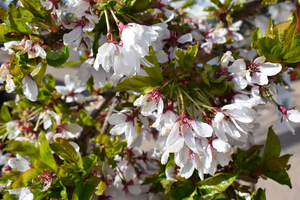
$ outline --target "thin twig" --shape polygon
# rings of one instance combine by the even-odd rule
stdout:
[[[93,119],[94,119],[99,116],[100,113],[107,105],[115,95],[115,93],[110,91],[106,91],[102,93],[102,97],[103,99],[96,107],[90,115]],[[77,142],[83,141],[82,151],[85,156],[87,149],[89,141],[89,139],[88,135],[90,132],[92,127],[87,125],[83,127],[83,130],[80,135],[77,139]]]
[[[86,97],[77,101],[67,103],[65,104],[69,107],[79,106],[87,104],[92,102],[99,101],[103,99],[103,96],[102,95],[94,96],[96,95],[92,95],[87,97]]]

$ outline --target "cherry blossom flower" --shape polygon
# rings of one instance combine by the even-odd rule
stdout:
[[[48,129],[52,124],[51,116],[52,117],[55,119],[58,117],[56,113],[54,111],[46,110],[42,112],[39,117],[41,119],[43,119],[43,126],[44,130]]]
[[[116,44],[109,42],[107,42],[98,48],[98,52],[95,61],[94,66],[95,70],[99,70],[100,64],[106,72],[109,72],[112,67],[114,71],[117,76],[129,75],[133,75],[139,71],[140,65],[139,57],[136,57],[135,55],[124,50],[124,48]]]
[[[153,91],[149,92],[144,95],[142,95],[132,104],[135,106],[142,106],[141,113],[141,114],[145,116],[149,116],[151,115],[153,111],[157,110],[157,114],[159,115],[162,114],[163,110],[163,102],[162,98],[164,98],[164,97],[157,89],[153,89]]]
[[[206,48],[208,52],[212,50],[213,48],[213,44],[224,44],[226,41],[225,35],[229,32],[225,28],[213,29],[212,28],[208,30],[206,34],[206,42],[202,44],[201,43],[201,48]]]
[[[8,93],[9,93],[13,92],[16,88],[16,86],[9,71],[9,66],[10,66],[8,62],[7,63],[3,63],[1,66],[0,71],[0,81],[1,85],[5,80],[6,82],[5,88]]]
[[[170,132],[166,142],[166,147],[171,146],[177,142],[180,138],[184,138],[186,145],[190,147],[194,147],[195,143],[195,137],[201,138],[206,137],[210,137],[212,134],[213,130],[211,126],[206,123],[199,121],[194,120],[193,118],[184,113],[182,113],[180,117],[180,118],[177,119],[175,124]]]
[[[238,31],[239,31],[242,24],[242,20],[241,20],[234,22],[228,29],[228,34],[229,38],[234,39],[236,42],[244,40],[244,39],[243,35],[237,32]]]
[[[71,102],[79,100],[85,97],[81,94],[78,93],[80,93],[85,90],[86,90],[86,87],[79,84],[75,84],[75,83],[72,77],[68,74],[66,74],[64,78],[64,80],[65,86],[55,86],[55,88],[57,91],[59,93],[63,95],[63,97],[66,97],[66,102]]]
[[[38,57],[41,57],[42,59],[46,59],[46,53],[42,47],[38,45],[38,42],[34,42],[30,40],[26,37],[19,43],[15,41],[6,43],[5,48],[2,48],[2,50],[6,50],[11,49],[20,50],[22,55],[23,54],[27,53],[28,54],[28,58],[31,59]]]
[[[113,125],[115,125],[110,131],[111,134],[116,135],[120,135],[124,133],[127,140],[127,146],[130,146],[137,137],[137,118],[135,114],[127,114],[128,111],[125,110],[118,113],[114,114],[113,114],[109,117],[108,122]]]
[[[51,184],[53,180],[53,178],[56,174],[52,172],[49,172],[45,170],[43,170],[44,174],[39,175],[38,178],[39,180],[40,178],[43,183],[43,189],[39,191],[43,192],[50,188]]]
[[[23,90],[24,94],[26,97],[28,99],[32,101],[36,101],[37,100],[38,92],[38,88],[36,83],[30,75],[25,75],[23,79],[22,78]]]
[[[282,114],[281,122],[287,127],[288,127],[290,131],[294,134],[295,134],[295,131],[289,122],[300,123],[300,114],[299,110],[295,110],[294,107],[288,109],[286,108],[282,105],[278,105],[278,108],[279,110]]]
[[[97,70],[93,67],[95,59],[96,58],[89,58],[81,65],[76,75],[76,78],[84,83],[86,83],[91,76],[93,76],[95,85],[100,88],[105,86],[106,82],[106,80],[110,78],[111,77],[111,73],[109,72],[107,72],[101,67]]]
[[[159,35],[154,29],[154,28],[150,26],[146,26],[133,23],[129,23],[121,28],[121,41],[122,39],[124,49],[128,52],[131,52],[132,54],[136,54],[136,56],[143,57],[147,55],[148,55],[149,46],[152,46],[152,42],[156,41]]]
[[[277,74],[281,71],[282,67],[281,64],[277,63],[273,63],[267,62],[265,63],[266,58],[264,56],[256,58],[254,61],[251,61],[247,71],[246,76],[247,81],[253,84],[264,85],[268,84],[269,80],[268,81],[268,76],[273,76]]]

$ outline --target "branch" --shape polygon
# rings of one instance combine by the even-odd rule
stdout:
[[[245,3],[244,4],[244,9],[239,11],[234,11],[231,15],[232,19],[233,17],[233,22],[235,22],[239,20],[241,20],[245,18],[255,11],[261,6],[262,0],[251,0],[253,1],[249,1]],[[226,17],[227,13],[222,13],[224,14],[221,14],[220,19],[224,22],[222,23],[227,24],[227,22]]]
[[[102,101],[100,102],[99,103],[93,112],[92,112],[90,116],[95,119],[95,118],[99,116],[100,113],[107,105],[115,95],[115,93],[110,91],[107,91],[103,92],[101,96],[102,96]],[[87,125],[83,127],[83,130],[80,135],[77,139],[77,143],[83,140],[82,151],[85,156],[87,150],[89,139],[88,135],[90,132],[92,127]]]
[[[63,28],[65,29],[61,29],[57,32],[54,32],[48,33],[44,35],[34,35],[36,36],[42,39],[43,39],[44,43],[44,45],[52,46],[54,44],[63,39],[63,35],[67,33],[71,32],[71,29],[69,29]]]

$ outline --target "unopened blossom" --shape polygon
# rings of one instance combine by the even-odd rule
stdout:
[[[279,110],[282,114],[281,122],[294,134],[295,134],[295,131],[291,125],[290,122],[296,123],[300,123],[300,114],[299,110],[295,110],[294,107],[288,109],[283,106],[284,105],[279,105],[278,108]]]
[[[55,175],[56,174],[50,171],[51,172],[49,172],[45,170],[43,170],[43,172],[44,174],[39,175],[38,178],[39,180],[40,178],[43,183],[43,189],[39,191],[43,192],[50,188],[51,184],[53,180],[53,178]]]
[[[163,102],[162,98],[164,98],[164,97],[157,89],[153,89],[153,91],[149,92],[144,95],[142,95],[132,104],[135,106],[142,106],[141,110],[141,114],[145,116],[150,116],[156,109],[158,115],[162,114],[163,110]]]
[[[71,102],[79,100],[85,97],[81,94],[78,94],[86,90],[86,87],[79,84],[76,84],[73,79],[69,74],[66,74],[64,78],[64,80],[65,86],[55,86],[55,90],[56,89],[58,93],[62,94],[65,99],[66,97],[66,102]]]
[[[113,114],[109,117],[108,121],[111,125],[115,125],[110,131],[111,134],[116,135],[120,135],[124,133],[125,133],[125,137],[127,140],[127,146],[130,146],[137,137],[137,119],[136,115],[130,113],[126,113],[126,111],[124,111],[117,113]]]
[[[30,169],[31,169],[31,168],[28,161],[24,158],[18,154],[17,154],[15,158],[12,158],[8,160],[8,165],[13,169],[15,169],[19,171],[24,172]]]
[[[282,67],[281,64],[277,63],[273,63],[267,62],[265,63],[266,58],[264,56],[256,58],[253,62],[253,60],[251,61],[249,66],[248,67],[248,73],[246,73],[246,78],[248,82],[253,84],[264,85],[268,84],[269,80],[268,81],[268,76],[273,76],[277,74],[281,71]]]
[[[36,101],[37,100],[38,92],[38,88],[36,83],[30,75],[25,75],[23,79],[22,80],[23,90],[24,94],[26,97],[28,99],[32,101]]]

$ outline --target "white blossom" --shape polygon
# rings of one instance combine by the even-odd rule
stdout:
[[[28,99],[32,101],[36,101],[37,100],[38,92],[38,88],[36,83],[30,75],[25,75],[25,76],[22,80],[23,90],[24,94],[26,97]]]

